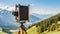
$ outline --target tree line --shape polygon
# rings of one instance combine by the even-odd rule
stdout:
[[[56,15],[46,19],[37,23],[32,25],[33,26],[29,26],[27,30],[34,26],[38,27],[36,28],[39,29],[39,33],[41,33],[48,30],[48,32],[56,30],[57,26],[57,21],[59,21],[60,19],[60,13]]]

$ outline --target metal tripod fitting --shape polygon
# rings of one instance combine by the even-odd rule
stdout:
[[[27,30],[24,28],[26,28],[23,24],[22,22],[20,28],[24,30],[25,31]]]

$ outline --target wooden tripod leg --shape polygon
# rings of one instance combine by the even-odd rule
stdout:
[[[22,34],[24,34],[24,30],[22,28],[21,33]]]
[[[19,28],[18,34],[20,34],[21,33]]]
[[[20,34],[27,34],[26,29],[25,31],[25,27],[22,22],[20,27],[21,29],[20,30]]]
[[[23,31],[25,34],[27,34],[26,30],[24,28]]]
[[[24,34],[24,30],[22,29],[20,30],[19,28],[18,34]]]
[[[23,33],[27,34],[28,33],[24,30],[22,29],[18,31],[18,34],[25,34]]]
[[[21,34],[28,34],[27,33],[25,29],[21,29],[21,33],[22,32]]]
[[[27,34],[26,30],[25,33],[26,34]]]

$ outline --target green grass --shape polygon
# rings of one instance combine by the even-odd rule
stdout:
[[[33,27],[27,30],[28,34],[38,34],[37,31],[37,30],[36,26],[33,26]]]
[[[38,27],[35,26],[31,27],[31,28],[27,30],[28,34],[39,34],[38,30],[37,32],[37,28]],[[40,34],[46,34],[48,32],[46,31],[42,33]]]

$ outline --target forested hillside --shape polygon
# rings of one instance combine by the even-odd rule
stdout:
[[[56,31],[60,31],[60,14],[58,14],[56,15],[51,17],[39,22],[29,27],[28,28],[27,30],[28,34],[47,34],[49,32]]]

